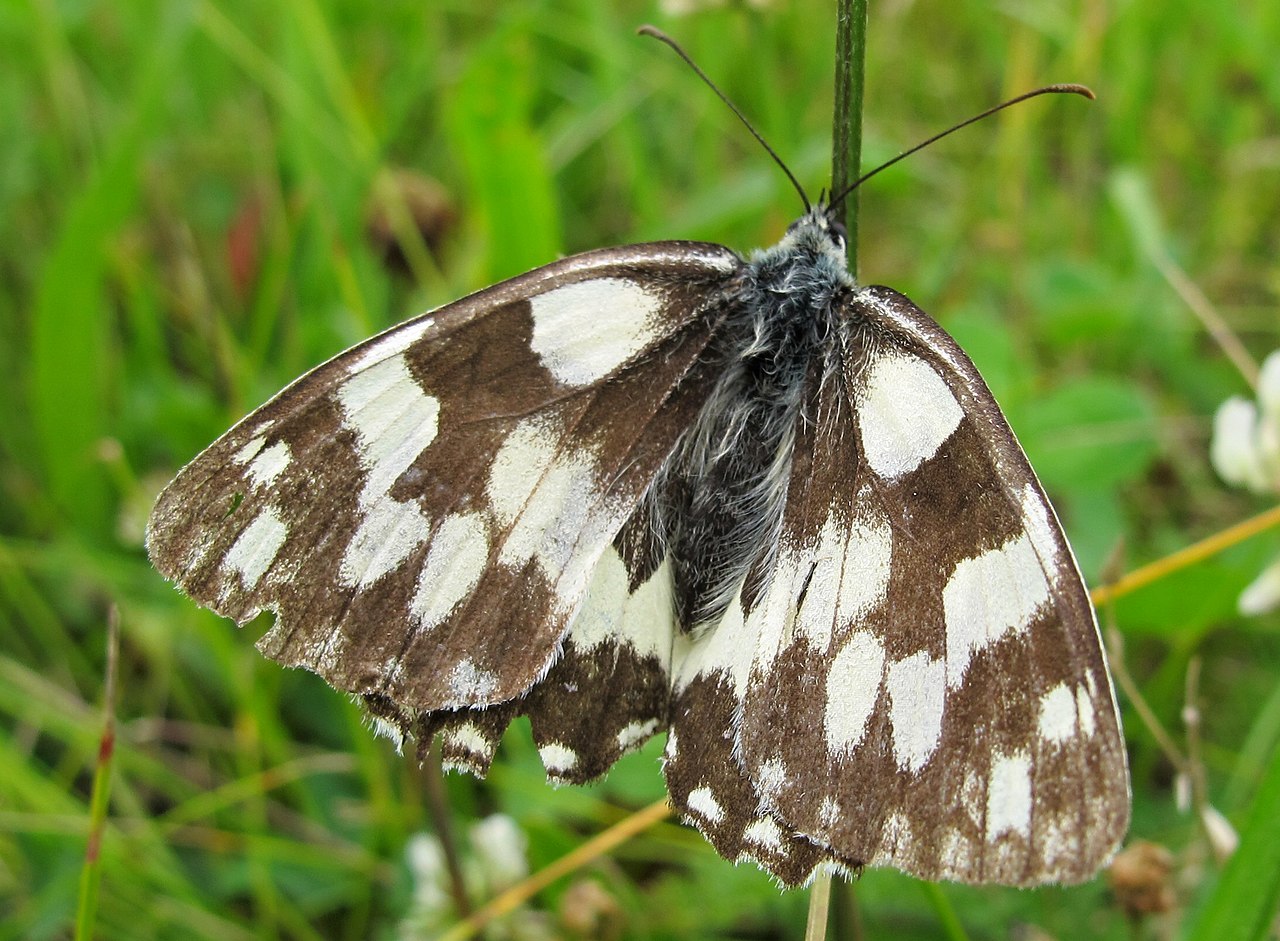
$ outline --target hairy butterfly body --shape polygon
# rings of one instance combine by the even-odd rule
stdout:
[[[892,865],[925,878],[1024,885],[1088,879],[1115,849],[1128,823],[1128,777],[1117,711],[1089,598],[1053,511],[996,403],[967,357],[929,317],[892,289],[857,286],[845,268],[842,236],[820,206],[793,225],[781,243],[746,260],[716,244],[664,241],[571,256],[402,324],[316,368],[236,426],[186,467],[161,495],[149,523],[148,548],[157,567],[199,602],[242,623],[267,608],[277,616],[260,649],[286,665],[305,667],[364,700],[374,717],[424,746],[439,734],[449,763],[483,774],[509,721],[527,714],[550,778],[577,783],[593,779],[653,735],[668,731],[664,769],[674,805],[729,859],[752,858],[786,885],[802,884],[818,866]]]

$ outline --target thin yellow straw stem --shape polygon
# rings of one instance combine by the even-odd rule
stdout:
[[[472,937],[489,922],[514,910],[559,878],[580,868],[670,815],[672,810],[665,798],[625,818],[543,869],[500,894],[441,936],[440,941],[463,941]]]
[[[1127,574],[1111,584],[1097,588],[1090,594],[1094,605],[1100,606],[1132,592],[1176,571],[1194,564],[1280,524],[1280,504],[1252,518],[1215,534]]]
[[[825,941],[827,933],[828,913],[831,885],[831,874],[824,870],[818,873],[810,890],[810,901],[804,941]]]

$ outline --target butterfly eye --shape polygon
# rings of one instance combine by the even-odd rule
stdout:
[[[832,236],[842,250],[846,247],[848,239],[848,233],[844,223],[837,221],[832,221],[830,226]]]

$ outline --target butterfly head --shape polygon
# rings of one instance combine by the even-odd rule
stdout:
[[[852,282],[847,268],[846,251],[847,233],[842,223],[837,220],[827,204],[815,204],[790,225],[781,241],[771,249],[759,254],[760,258],[783,260],[793,265],[798,264],[807,269],[814,269],[825,274],[833,281]]]
[[[798,219],[789,226],[781,244],[789,244],[798,250],[837,257],[843,262],[846,249],[847,232],[843,224],[837,220],[830,206],[819,203],[811,207]]]

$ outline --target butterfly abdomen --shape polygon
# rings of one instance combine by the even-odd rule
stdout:
[[[715,362],[715,386],[693,425],[685,432],[648,496],[655,529],[672,560],[678,621],[685,631],[717,620],[751,572],[768,571],[768,557],[775,549],[785,503],[797,423],[812,419],[808,408],[822,382],[838,371],[839,361],[837,299],[854,286],[842,263],[842,250],[831,236],[807,217],[788,236],[789,247],[756,253],[719,309],[720,323],[707,358]],[[763,587],[747,584],[747,595]]]

